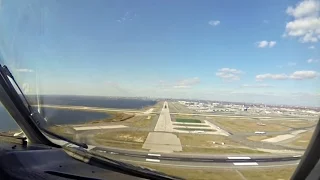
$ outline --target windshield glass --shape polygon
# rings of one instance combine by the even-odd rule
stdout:
[[[0,0],[0,63],[7,65],[30,103],[46,120],[46,129],[75,141],[91,145],[91,150],[113,159],[152,168],[162,172],[189,179],[289,179],[307,147],[319,118],[320,108],[319,74],[320,56],[320,0],[230,1],[176,1],[118,0],[84,1]],[[15,125],[11,120],[1,122],[0,130],[13,132]],[[7,113],[1,105],[0,116],[7,117]]]

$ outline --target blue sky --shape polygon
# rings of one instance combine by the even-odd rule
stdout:
[[[11,68],[28,93],[35,92],[35,74],[37,74],[41,94],[72,94],[118,96],[138,96],[184,98],[195,98],[217,100],[258,102],[284,104],[320,105],[319,77],[320,53],[320,0],[294,1],[290,0],[252,1],[146,1],[96,0],[92,1],[82,0],[75,1],[9,0],[2,0],[0,10],[0,29],[1,33],[0,50],[3,62]]]

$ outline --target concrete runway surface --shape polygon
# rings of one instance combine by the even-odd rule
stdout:
[[[145,149],[149,149],[150,152],[162,152],[166,153],[182,151],[182,148],[180,140],[176,135],[171,133],[173,131],[173,127],[169,110],[168,102],[164,102],[164,104],[156,125],[154,129],[154,132],[150,132],[147,137],[147,138],[142,147]]]

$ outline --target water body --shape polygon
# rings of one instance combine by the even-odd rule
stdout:
[[[60,109],[48,108],[44,108],[45,115],[47,119],[50,124],[57,124],[61,125],[66,124],[79,124],[87,122],[94,120],[96,120],[108,118],[111,116],[106,113],[100,112],[93,112],[74,110]]]
[[[6,131],[15,130],[19,129],[18,125],[16,123],[9,113],[7,111],[2,105],[1,103],[0,110],[0,132],[2,131]]]
[[[125,109],[140,109],[147,106],[151,106],[156,104],[156,101],[151,100],[131,99],[110,98],[104,97],[81,96],[42,96],[43,100],[42,104],[61,105],[83,106],[94,107],[114,108]]]
[[[148,106],[155,105],[156,101],[147,100],[131,99],[122,99],[112,98],[98,97],[76,96],[43,96],[42,104],[61,105],[86,106],[111,108],[128,109],[139,109]],[[50,123],[57,124],[77,124],[99,119],[103,119],[111,116],[106,113],[70,110],[62,109],[44,108],[45,115]],[[0,106],[0,131],[6,131],[19,129],[18,125],[15,122],[12,118],[4,108],[5,107]]]

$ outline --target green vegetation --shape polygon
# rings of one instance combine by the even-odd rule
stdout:
[[[176,122],[190,123],[201,123],[201,120],[195,119],[182,119],[178,118],[177,117]]]
[[[142,146],[148,135],[148,132],[140,131],[108,131],[110,132],[106,132],[98,134],[94,136],[94,141],[101,145],[113,147],[123,148],[132,149],[142,149]]]
[[[208,168],[191,168],[175,166],[174,168],[171,166],[167,166],[163,165],[163,166],[152,163],[144,163],[140,162],[135,164],[137,165],[150,168],[171,175],[179,177],[190,180],[213,180],[217,179],[230,180],[236,180],[241,179],[254,180],[258,179],[265,180],[278,180],[282,179],[285,180],[290,179],[292,174],[295,169],[295,166],[265,168],[243,169],[235,170],[237,169],[217,168],[212,167]]]
[[[188,126],[195,127],[211,127],[209,125],[195,124],[182,124],[174,123],[172,124],[178,126],[182,126],[187,127],[185,126],[190,127]]]
[[[217,130],[212,129],[207,129],[193,128],[186,128],[180,127],[182,128],[173,128],[177,130],[188,131],[212,131],[210,132],[215,131]]]

